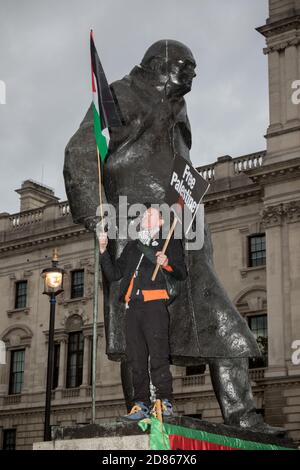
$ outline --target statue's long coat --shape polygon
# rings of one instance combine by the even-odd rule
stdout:
[[[171,103],[157,90],[148,75],[140,67],[135,67],[129,75],[111,85],[118,101],[118,105],[126,125],[112,130],[109,152],[104,169],[104,185],[107,201],[117,206],[119,195],[127,195],[129,204],[146,201],[163,202],[170,177],[174,155],[179,154],[190,162],[191,133],[184,99],[180,98]],[[257,344],[245,321],[230,300],[214,271],[212,246],[209,229],[205,223],[205,239],[203,248],[195,251],[185,251],[185,260],[189,276],[181,285],[181,293],[169,308],[170,316],[170,343],[172,364],[187,365],[203,362],[203,358],[220,357],[246,357],[259,355]],[[95,215],[98,202],[96,149],[94,143],[92,114],[89,110],[80,127],[67,145],[64,171],[67,193],[73,217],[76,222],[84,222]],[[118,292],[119,282],[114,283],[109,287],[105,281],[104,285],[105,303],[106,352],[111,360],[120,360],[123,356],[125,347],[124,326],[124,318],[125,306],[118,301]],[[124,245],[124,240],[110,241],[109,250],[113,257],[120,255]]]

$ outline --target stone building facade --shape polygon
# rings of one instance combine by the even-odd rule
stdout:
[[[199,172],[210,181],[211,187],[205,198],[205,211],[212,234],[216,269],[233,302],[248,321],[265,356],[259,361],[250,361],[250,373],[257,406],[269,424],[285,426],[296,441],[300,442],[300,357],[298,353],[300,337],[300,107],[292,99],[294,81],[300,78],[299,28],[300,22],[300,0],[269,0],[270,18],[258,31],[266,37],[267,46],[264,51],[269,62],[270,124],[266,136],[267,147],[264,151],[236,158],[220,157],[215,163],[199,168]],[[0,365],[0,445],[5,448],[29,449],[34,441],[42,440],[43,434],[49,312],[49,302],[43,291],[41,271],[50,266],[53,247],[59,249],[60,265],[66,270],[64,291],[58,298],[55,326],[55,365],[52,398],[52,425],[66,425],[89,423],[91,419],[91,354],[93,295],[93,238],[83,227],[73,224],[67,202],[60,202],[51,189],[27,179],[17,191],[20,195],[20,211],[15,214],[0,213],[0,339],[6,347],[6,364]],[[172,366],[176,412],[217,422],[222,422],[219,408],[214,396],[208,370]],[[97,397],[97,422],[112,420],[126,411],[122,394],[119,363],[108,361],[105,354],[101,284],[100,283],[98,336]]]

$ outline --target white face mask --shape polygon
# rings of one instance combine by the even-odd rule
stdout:
[[[159,232],[159,227],[155,227],[157,228],[149,229],[143,229],[138,232],[138,239],[145,245],[149,245],[151,240],[156,233]]]

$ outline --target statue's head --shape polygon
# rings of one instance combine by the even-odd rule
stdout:
[[[158,41],[149,47],[144,56],[140,65],[145,71],[149,70],[156,78],[161,87],[165,92],[168,97],[179,96],[183,96],[191,90],[193,78],[197,75],[195,73],[196,63],[194,57],[190,49],[186,46],[178,41],[166,39]]]

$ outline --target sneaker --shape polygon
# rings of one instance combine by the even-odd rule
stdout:
[[[120,418],[124,421],[131,422],[136,422],[143,419],[148,418],[149,418],[150,414],[150,412],[149,408],[145,403],[141,402],[136,402],[129,413],[129,414],[125,415]]]
[[[173,406],[171,402],[167,399],[163,399],[161,400],[157,399],[154,404],[151,410],[151,415],[159,419],[161,412],[162,417],[169,417],[173,416],[174,412],[173,411]]]
[[[162,414],[164,417],[168,417],[173,416],[174,412],[173,411],[173,406],[171,402],[167,399],[163,399],[162,402]]]

